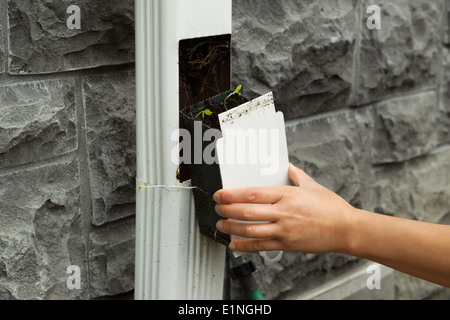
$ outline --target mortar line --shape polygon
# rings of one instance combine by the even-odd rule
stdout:
[[[450,21],[448,21],[448,9],[449,1],[444,1],[443,5],[441,26],[441,30],[439,38],[438,61],[438,65],[437,84],[438,104],[438,109],[439,111],[441,100],[441,94],[444,76],[444,67],[443,69],[444,61],[444,55],[445,45],[444,45],[446,38]]]
[[[363,13],[362,10],[362,4],[361,0],[357,1],[355,16],[356,22],[355,28],[356,26],[355,35],[355,46],[353,54],[354,54],[353,61],[353,65],[352,69],[353,73],[352,78],[353,76],[352,93],[349,100],[349,105],[357,105],[357,100],[358,94],[360,87],[360,69],[361,47],[362,20]]]
[[[86,291],[89,298],[91,298],[90,260],[90,234],[92,229],[91,220],[93,212],[91,192],[90,170],[88,154],[85,115],[85,102],[83,98],[83,78],[79,76],[74,79],[75,83],[75,98],[77,117],[78,149],[78,157],[80,173],[80,202],[83,227],[82,233],[84,240],[87,277],[86,283],[87,287]]]
[[[3,74],[7,74],[8,68],[8,59],[9,45],[8,38],[9,34],[7,32],[9,29],[8,17],[7,4],[6,0],[2,0],[0,3],[0,10],[4,14],[0,16],[0,25],[2,28],[2,34],[3,38],[2,39],[3,43],[4,55],[3,68],[4,66],[4,73],[0,74],[2,82],[3,82]]]
[[[35,161],[17,164],[6,166],[1,168],[1,176],[6,175],[20,171],[24,171],[35,170],[40,168],[44,168],[50,166],[58,165],[70,162],[74,160],[78,153],[77,149],[76,151],[71,151],[49,158],[39,160]]]
[[[322,113],[314,114],[303,117],[291,119],[285,121],[285,127],[288,128],[293,127],[301,123],[306,122],[323,119],[330,117],[330,116],[344,114],[350,112],[361,111],[365,109],[376,109],[376,105],[380,104],[384,102],[389,101],[400,99],[406,99],[424,93],[431,92],[435,93],[436,85],[431,87],[425,87],[417,90],[399,93],[398,95],[388,96],[376,101],[371,102],[363,105],[350,107],[348,106],[343,108],[331,110]]]
[[[21,74],[23,75],[10,74],[7,72],[1,75],[2,77],[1,85],[8,85],[21,83],[34,82],[54,80],[69,79],[73,79],[73,78],[99,74],[115,73],[123,71],[130,71],[135,69],[135,65],[136,64],[133,62],[115,65],[108,65],[82,69],[62,71],[51,73]]]

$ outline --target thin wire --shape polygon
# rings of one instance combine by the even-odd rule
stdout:
[[[139,186],[139,190],[142,189],[163,189],[171,191],[176,190],[174,191],[189,190],[197,190],[212,198],[213,196],[207,192],[200,188],[196,186],[192,187],[175,186],[161,185],[150,186],[145,184],[140,184]]]

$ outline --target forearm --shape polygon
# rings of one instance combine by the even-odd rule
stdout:
[[[214,199],[218,204],[216,208],[217,213],[226,219],[217,223],[217,228],[222,232],[252,239],[253,240],[236,240],[231,243],[230,249],[243,252],[270,251],[278,250],[311,253],[340,252],[377,262],[408,274],[445,286],[450,287],[450,226],[439,225],[391,217],[356,209],[339,196],[318,184],[301,170],[291,165],[290,179],[297,187],[262,187],[220,191],[214,195]],[[270,224],[244,224],[234,221],[270,221]]]
[[[391,217],[358,210],[356,218],[348,237],[347,253],[356,256],[380,263],[405,273],[445,286],[450,287],[450,226],[439,225]]]

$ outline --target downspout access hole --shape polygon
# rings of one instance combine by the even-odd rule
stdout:
[[[191,106],[217,95],[230,89],[231,81],[231,34],[199,38],[183,40],[179,42],[179,99],[180,111],[188,109]],[[182,163],[179,168],[177,174],[177,179],[181,182],[185,182],[191,179],[190,165]],[[183,156],[180,149],[180,159]],[[180,118],[180,127],[182,122]]]

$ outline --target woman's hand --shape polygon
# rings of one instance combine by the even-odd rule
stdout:
[[[301,170],[291,165],[290,170],[290,179],[295,186],[260,187],[229,190],[220,190],[214,195],[214,199],[217,203],[216,210],[219,216],[232,220],[222,220],[218,222],[217,227],[221,232],[251,239],[247,240],[236,240],[231,243],[230,248],[235,251],[247,252],[270,251],[281,250],[308,253],[347,252],[349,241],[348,237],[349,231],[356,222],[359,212],[339,196],[318,184]],[[266,224],[244,224],[233,220],[237,220],[250,222],[263,221],[270,221]]]
[[[245,224],[229,220],[218,221],[217,228],[222,232],[253,239],[232,241],[230,248],[235,251],[247,252],[268,251],[293,251],[307,253],[339,252],[374,261],[395,269],[450,288],[450,226],[403,219],[378,214],[354,208],[337,195],[318,184],[299,169],[291,165],[290,170],[290,179],[297,187],[282,186],[278,187],[260,187],[231,190],[222,190],[213,195],[217,203],[216,212],[224,218],[246,221],[270,221],[266,224]]]

